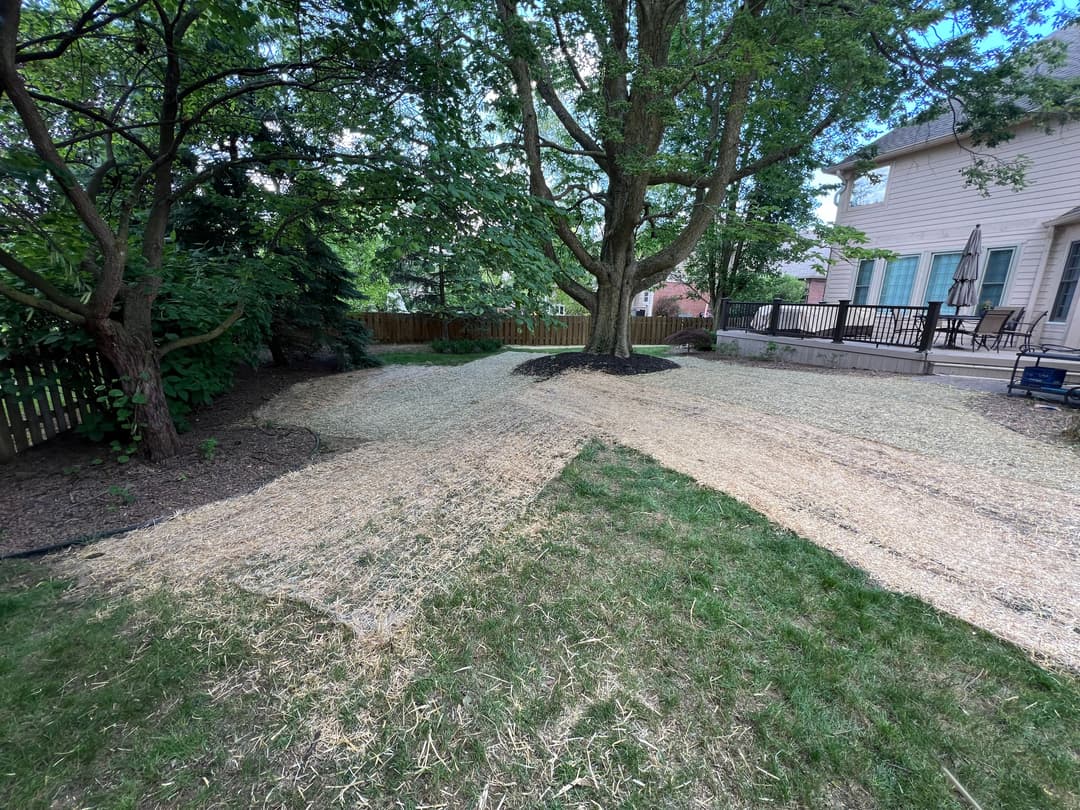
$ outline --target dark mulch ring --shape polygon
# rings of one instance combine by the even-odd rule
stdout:
[[[541,356],[523,363],[514,368],[514,373],[546,379],[568,371],[577,370],[599,371],[616,375],[630,375],[651,373],[679,368],[679,364],[669,359],[647,355],[633,354],[628,358],[622,358],[611,355],[587,354],[580,351]]]
[[[39,548],[171,516],[178,511],[248,492],[283,474],[307,464],[320,449],[319,439],[306,428],[258,426],[251,414],[288,386],[329,373],[321,362],[294,368],[266,367],[239,371],[235,388],[192,418],[192,429],[181,436],[182,450],[179,456],[154,465],[137,457],[123,466],[112,459],[109,449],[67,434],[17,457],[13,463],[0,465],[0,555]]]

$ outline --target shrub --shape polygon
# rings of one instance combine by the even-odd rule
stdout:
[[[470,339],[436,340],[431,343],[432,348],[436,353],[455,354],[489,353],[499,351],[503,346],[503,342],[495,338],[483,338],[479,339]]]
[[[670,335],[663,341],[667,344],[674,346],[687,345],[695,349],[702,351],[708,351],[712,350],[714,337],[713,333],[707,330],[698,328],[692,328],[690,329],[684,329]]]

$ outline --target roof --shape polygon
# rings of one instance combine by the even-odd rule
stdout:
[[[962,113],[957,106],[953,106],[953,112],[946,113],[928,122],[893,129],[861,150],[846,157],[838,163],[825,169],[826,172],[849,167],[868,151],[873,153],[879,158],[916,150],[931,144],[954,136],[954,123]],[[1063,64],[1048,71],[1047,75],[1060,79],[1080,77],[1080,25],[1075,25],[1050,34],[1044,41],[1050,40],[1062,43],[1066,48]]]

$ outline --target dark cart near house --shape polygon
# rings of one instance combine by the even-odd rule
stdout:
[[[1043,361],[1063,361],[1080,364],[1080,349],[1050,344],[1024,345],[1017,354],[1008,388],[1009,396],[1015,391],[1023,391],[1028,397],[1037,394],[1061,397],[1065,405],[1080,407],[1080,386],[1066,385],[1067,369],[1047,365],[1043,365]],[[1035,358],[1034,365],[1021,368],[1021,361],[1026,358]]]

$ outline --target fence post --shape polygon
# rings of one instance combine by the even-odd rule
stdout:
[[[728,327],[730,312],[730,307],[731,299],[728,297],[721,298],[720,308],[719,331],[727,331]]]
[[[850,299],[842,299],[838,302],[837,317],[832,336],[832,342],[842,344],[843,342],[843,336],[846,329],[848,313],[850,306]]]
[[[780,308],[782,303],[782,299],[778,297],[772,300],[771,308],[768,327],[768,334],[774,336],[778,335],[780,315]]]
[[[917,350],[924,353],[930,351],[933,345],[934,335],[941,312],[942,301],[931,301],[928,305],[925,319]]]

